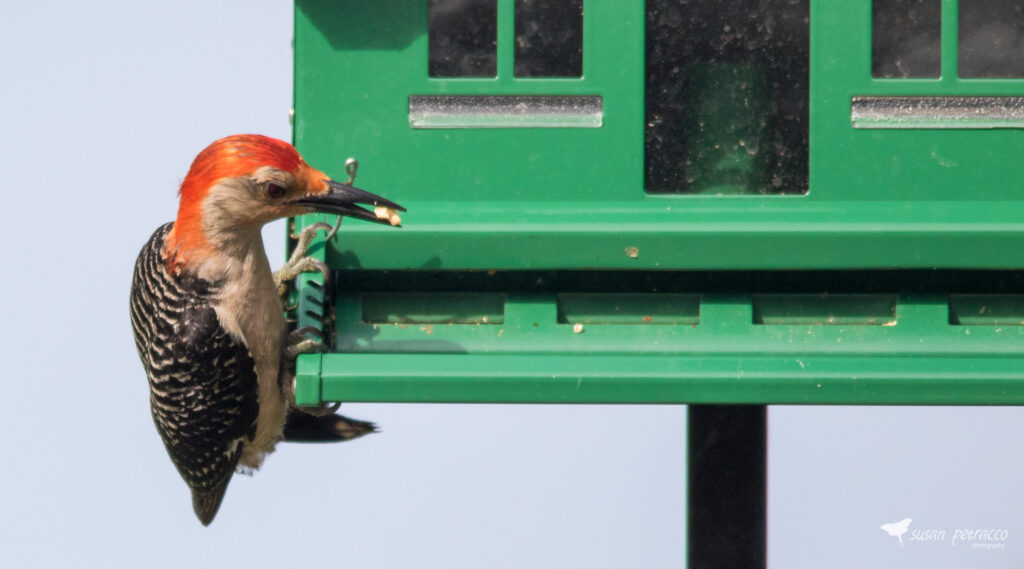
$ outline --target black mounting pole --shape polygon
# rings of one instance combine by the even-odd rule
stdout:
[[[766,472],[767,466],[766,405],[691,405],[688,409],[688,509],[687,569],[764,569],[766,565]]]

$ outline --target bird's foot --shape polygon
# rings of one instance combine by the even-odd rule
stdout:
[[[306,327],[292,332],[287,335],[285,343],[284,356],[287,363],[293,366],[298,356],[302,354],[319,353],[329,351],[329,348],[322,342],[322,332],[318,329],[314,327]],[[320,337],[316,339],[307,337],[307,334],[312,334]]]
[[[282,387],[290,407],[307,414],[319,417],[333,414],[339,407],[341,403],[323,404],[314,407],[300,406],[295,401],[295,363],[300,354],[322,353],[330,350],[323,342],[321,331],[313,327],[307,327],[289,333],[286,339],[283,353],[286,371]],[[318,335],[318,339],[309,338],[307,334]]]
[[[287,293],[287,283],[303,273],[319,271],[324,275],[325,282],[328,277],[329,270],[326,264],[315,258],[307,255],[310,245],[320,230],[329,231],[325,241],[330,239],[336,233],[342,219],[340,216],[337,223],[333,226],[323,222],[316,223],[305,228],[295,238],[297,242],[290,258],[273,276],[279,294],[283,300]]]

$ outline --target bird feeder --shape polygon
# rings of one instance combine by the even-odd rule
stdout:
[[[763,437],[763,404],[1020,405],[1024,398],[1024,52],[999,48],[989,31],[995,22],[1022,20],[1015,1],[865,0],[762,2],[691,0],[529,2],[525,0],[297,0],[295,16],[295,146],[311,163],[340,178],[350,157],[360,160],[358,185],[406,206],[401,229],[347,221],[338,236],[313,248],[334,272],[325,284],[318,275],[302,276],[296,289],[298,326],[322,326],[332,351],[298,358],[297,398],[307,406],[329,401],[691,404],[691,419],[724,411],[751,412],[752,437]],[[725,459],[763,472],[763,444]],[[325,219],[306,215],[297,228]]]

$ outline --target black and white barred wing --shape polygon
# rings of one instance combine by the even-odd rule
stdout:
[[[253,359],[247,348],[228,334],[221,326],[209,301],[212,285],[199,279],[177,278],[166,273],[161,253],[163,238],[170,226],[166,225],[157,231],[138,257],[131,294],[132,322],[138,349],[149,379],[152,415],[158,431],[175,466],[192,491],[194,510],[204,525],[212,521],[237,464],[243,440],[253,436],[258,412],[257,379]]]

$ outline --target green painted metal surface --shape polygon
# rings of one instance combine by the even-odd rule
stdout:
[[[818,0],[810,3],[809,188],[807,194],[739,195],[729,189],[748,177],[761,178],[763,165],[725,154],[698,166],[721,182],[688,194],[648,194],[644,188],[644,2],[586,1],[584,11],[582,78],[514,78],[512,0],[497,0],[497,75],[492,78],[428,77],[427,0],[296,1],[294,142],[309,162],[340,178],[350,155],[362,162],[358,185],[407,206],[401,229],[347,221],[337,239],[313,247],[346,284],[359,283],[369,271],[392,270],[388,287],[324,290],[315,275],[299,281],[298,326],[319,326],[324,315],[333,325],[333,353],[300,357],[296,395],[304,405],[332,400],[395,401],[950,404],[1024,404],[1024,328],[1018,324],[1019,289],[996,300],[981,280],[948,290],[876,283],[868,290],[720,289],[710,286],[659,302],[637,297],[660,291],[627,285],[621,291],[635,296],[616,311],[608,290],[576,286],[560,290],[437,290],[422,286],[428,272],[535,271],[793,271],[798,270],[1024,269],[1024,129],[945,128],[854,128],[851,112],[856,97],[1021,97],[1024,79],[960,79],[956,73],[956,0],[943,0],[942,77],[934,79],[872,79],[870,0]],[[474,117],[461,128],[412,128],[409,97],[416,96],[601,96],[600,127],[504,128],[508,121]],[[712,119],[744,112],[743,100],[724,98],[705,110]],[[699,144],[727,144],[728,133],[702,132]],[[756,138],[764,127],[744,118],[737,133]],[[741,85],[758,82],[756,69],[733,72]],[[819,304],[812,297],[821,292],[843,292]],[[998,321],[977,310],[997,306]],[[430,297],[440,291],[478,297]]]
[[[642,403],[668,403],[1024,404],[1024,296],[990,295],[954,296],[873,294],[867,295],[701,295],[697,321],[680,319],[678,325],[661,322],[642,315],[654,307],[634,295],[606,293],[587,317],[606,323],[576,325],[559,314],[565,295],[507,295],[497,322],[440,324],[439,314],[464,323],[447,308],[425,316],[421,310],[403,313],[400,301],[388,323],[364,323],[361,294],[337,295],[336,353],[309,357],[318,361],[300,379],[307,384],[304,403],[335,400],[360,401]],[[679,314],[692,314],[692,295],[681,295]],[[971,325],[960,324],[951,307],[959,308]]]
[[[330,318],[330,306],[331,300],[325,288],[324,275],[318,272],[301,274],[296,280],[296,286],[297,292],[294,296],[294,316],[298,329],[304,329],[312,328],[323,334],[325,320]],[[308,255],[322,261],[326,260],[326,252],[327,246],[323,239],[325,234],[321,231],[308,251]],[[293,221],[291,225],[293,230],[292,235],[297,235],[302,229],[325,219],[325,215],[308,215]],[[316,339],[315,334],[308,334],[309,339]]]
[[[630,269],[680,269],[1009,268],[1024,268],[1024,201],[962,201],[814,203],[813,207],[789,207],[805,197],[722,197],[715,207],[692,209],[675,200],[657,208],[644,209],[628,203],[585,204],[570,213],[571,204],[528,202],[413,203],[400,231],[352,223],[346,226],[341,248],[328,250],[329,264],[340,269]],[[678,199],[700,200],[705,198],[690,196]]]
[[[357,354],[331,354],[309,358],[323,358],[323,375],[304,378],[312,386],[320,386],[321,399],[299,400],[302,405],[322,401],[381,401],[446,403],[576,403],[783,404],[1024,405],[1021,387],[1024,375],[1001,358],[936,358],[811,356],[807,357],[672,355],[565,355],[549,354],[524,356],[475,354],[454,356],[401,354],[386,357]]]
[[[641,2],[587,2],[584,21],[584,76],[579,79],[515,78],[512,74],[512,0],[498,1],[498,75],[494,78],[430,78],[427,74],[427,2],[300,0],[296,12],[295,142],[309,160],[340,176],[345,158],[355,153],[362,162],[360,183],[409,207],[402,231],[356,224],[347,227],[343,245],[328,256],[337,268],[443,268],[447,269],[544,268],[778,269],[834,267],[1024,267],[1024,160],[1024,129],[984,130],[868,130],[851,128],[851,100],[858,96],[1019,96],[1024,94],[1024,79],[961,79],[956,76],[955,2],[944,1],[943,76],[937,79],[872,79],[871,74],[871,3],[867,0],[820,0],[811,4],[810,189],[806,195],[755,195],[735,196],[646,194],[643,187],[644,14]],[[416,130],[409,127],[409,95],[601,95],[605,106],[602,128]],[[628,247],[640,247],[641,255],[632,259],[621,252]]]

